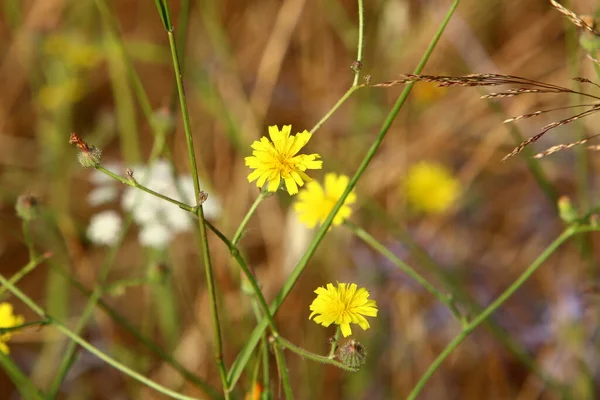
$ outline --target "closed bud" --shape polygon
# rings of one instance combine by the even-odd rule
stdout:
[[[36,197],[29,195],[22,195],[18,197],[15,207],[17,215],[22,219],[26,221],[30,221],[36,218],[39,213],[39,203]]]
[[[85,168],[94,168],[100,164],[102,152],[100,149],[94,146],[89,146],[88,151],[83,151],[79,153],[77,157],[80,164]]]
[[[100,163],[101,159],[102,151],[93,145],[89,145],[84,141],[76,134],[72,133],[70,136],[69,143],[77,146],[80,151],[77,157],[79,162],[84,168],[97,167]]]
[[[558,208],[560,217],[565,223],[570,224],[576,221],[579,217],[577,210],[573,206],[570,199],[566,196],[561,196],[558,201]]]
[[[338,356],[341,362],[346,366],[353,369],[358,369],[366,363],[367,352],[365,348],[358,342],[352,339],[345,343],[339,348],[338,352]]]

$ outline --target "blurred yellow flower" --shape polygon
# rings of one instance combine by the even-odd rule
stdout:
[[[443,212],[449,208],[459,195],[461,188],[460,183],[445,166],[431,162],[421,162],[411,167],[408,171],[404,188],[407,200],[411,206],[424,212],[433,214]]]
[[[318,181],[310,181],[306,186],[298,195],[298,199],[294,206],[295,211],[299,214],[299,220],[310,228],[314,228],[318,224],[323,223],[341,196],[348,185],[350,179],[346,176],[329,173],[325,175],[324,188]],[[339,225],[350,216],[352,211],[350,205],[356,202],[356,195],[353,190],[346,199],[343,205],[333,219],[333,225]]]
[[[84,93],[84,88],[81,81],[76,78],[71,78],[63,82],[55,84],[42,86],[38,93],[37,98],[40,105],[47,110],[52,111],[76,102],[82,98]]]
[[[412,90],[411,96],[415,102],[419,105],[427,105],[440,98],[444,96],[447,92],[447,87],[440,87],[434,84],[426,83],[421,83],[415,85]]]
[[[46,55],[62,59],[67,65],[83,69],[90,69],[96,66],[100,61],[102,57],[102,52],[98,47],[85,41],[85,39],[74,34],[52,34],[45,39],[43,45],[43,50]]]
[[[318,161],[319,154],[296,155],[306,144],[312,136],[307,130],[290,137],[291,125],[286,125],[280,130],[275,126],[268,126],[270,141],[265,136],[252,144],[253,151],[252,156],[245,158],[245,165],[255,170],[247,176],[249,183],[257,179],[257,187],[262,188],[264,184],[268,182],[267,191],[274,192],[279,189],[281,180],[284,181],[286,189],[290,195],[298,194],[298,187],[312,179],[304,172],[308,169],[322,169],[322,161]]]
[[[357,288],[357,284],[351,284],[339,283],[337,288],[330,283],[326,288],[320,287],[315,290],[317,297],[310,306],[311,313],[309,319],[315,316],[314,321],[326,327],[330,326],[332,323],[340,326],[343,336],[346,337],[352,334],[350,323],[358,324],[364,331],[370,327],[367,319],[363,316],[376,317],[378,312],[375,300],[368,300],[370,293],[364,288]]]
[[[10,328],[18,326],[24,324],[24,319],[22,315],[13,315],[13,308],[11,304],[3,301],[0,305],[0,328]],[[12,338],[13,332],[5,332],[0,335],[0,351],[5,354],[9,354],[9,348],[7,342]]]

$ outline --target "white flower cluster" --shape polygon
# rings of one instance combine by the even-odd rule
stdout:
[[[181,209],[176,205],[133,187],[127,186],[121,199],[121,205],[124,210],[130,213],[140,229],[139,236],[140,243],[145,246],[161,249],[167,246],[176,234],[191,230],[193,221],[190,213]],[[189,205],[196,205],[192,176],[186,176],[176,177],[171,164],[165,161],[158,161],[150,166],[138,166],[133,169],[136,181],[154,191]],[[88,228],[88,236],[93,243],[111,245],[117,241],[121,227],[120,218],[115,212],[103,212],[94,216]],[[118,182],[98,171],[94,171],[90,180],[98,186],[88,194],[88,201],[93,207],[114,200],[118,195]],[[203,204],[204,215],[208,219],[217,218],[222,208],[215,196],[210,196]],[[123,169],[119,164],[105,167],[115,172]],[[119,218],[119,222],[115,224],[115,217]]]

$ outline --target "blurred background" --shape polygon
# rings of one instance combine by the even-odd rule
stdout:
[[[152,179],[185,182],[190,173],[167,36],[153,1],[2,0],[0,16],[0,266],[3,276],[10,276],[28,263],[28,250],[14,206],[20,194],[38,197],[41,215],[29,225],[36,252],[53,254],[17,285],[56,318],[74,329],[102,272],[108,270],[102,300],[187,369],[219,388],[202,257],[191,224],[156,226],[136,215],[121,244],[98,244],[90,227],[95,217],[107,211],[126,219],[126,186],[79,166],[76,148],[68,144],[71,131],[103,150],[102,165],[121,176],[128,166]],[[472,315],[494,300],[565,228],[556,211],[557,197],[566,195],[582,214],[597,205],[597,156],[581,147],[561,152],[531,164],[522,156],[499,162],[519,141],[538,133],[545,124],[573,115],[569,109],[508,125],[501,122],[511,116],[582,102],[566,93],[521,96],[493,101],[479,99],[486,88],[440,88],[427,84],[417,84],[356,189],[357,199],[351,219],[442,290],[453,293],[462,311]],[[351,86],[358,34],[357,3],[350,0],[169,1],[176,30],[184,21],[183,74],[200,174],[209,197],[210,220],[230,238],[259,192],[248,180],[243,158],[251,154],[250,144],[267,133],[267,126],[292,124],[292,132],[309,131]],[[599,360],[595,300],[598,261],[597,238],[590,234],[564,244],[514,296],[447,359],[423,390],[420,399],[598,399]],[[315,289],[331,282],[354,282],[369,289],[381,310],[368,331],[353,329],[354,337],[368,349],[368,361],[359,373],[349,373],[286,353],[295,394],[298,399],[404,399],[429,365],[461,329],[445,307],[394,266],[342,226],[330,231],[275,319],[283,336],[310,351],[326,355],[332,331],[307,320]],[[599,80],[593,65],[579,45],[581,33],[545,0],[463,0],[423,73],[448,76],[491,72],[521,76],[575,89],[574,75]],[[449,7],[450,0],[366,0],[363,73],[379,84],[413,71]],[[324,169],[311,175],[321,182],[326,172],[353,175],[403,87],[359,89],[314,135],[305,152],[322,154]],[[262,285],[266,300],[272,300],[315,233],[299,224],[289,194],[281,192],[260,204],[239,245]],[[191,396],[204,395],[99,306],[80,333],[87,341],[158,383]],[[239,271],[225,246],[209,231],[223,333],[226,366],[230,366],[256,323],[250,301],[240,288]],[[56,396],[62,399],[155,399],[164,398],[80,349]],[[52,327],[31,327],[12,337],[9,356],[42,391],[50,387],[68,341]],[[414,165],[435,165],[452,194],[438,207],[420,207],[420,201],[435,195],[436,183],[408,191],[407,180]],[[598,132],[598,114],[552,131],[532,147],[538,151]],[[242,398],[251,391],[256,360],[249,362],[234,396]],[[564,4],[579,14],[594,15],[599,5],[593,0],[574,0]],[[0,372],[0,398],[21,398],[6,374]],[[23,304],[6,294],[2,295],[27,322],[40,319]],[[282,398],[274,361],[271,398]],[[151,156],[164,162],[162,173],[146,166]]]

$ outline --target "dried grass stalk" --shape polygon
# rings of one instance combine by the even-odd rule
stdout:
[[[569,19],[574,24],[579,27],[584,29],[593,34],[600,37],[600,33],[597,31],[582,18],[572,11],[566,8],[554,0],[550,0],[550,2],[558,11]]]
[[[593,139],[600,136],[600,134],[597,134],[590,137],[586,138],[567,144],[562,144],[550,147],[550,148],[533,156],[533,158],[537,158],[537,159],[545,157],[554,153],[574,147],[578,145],[584,144]],[[588,150],[592,147],[600,147],[600,146],[588,146]]]

